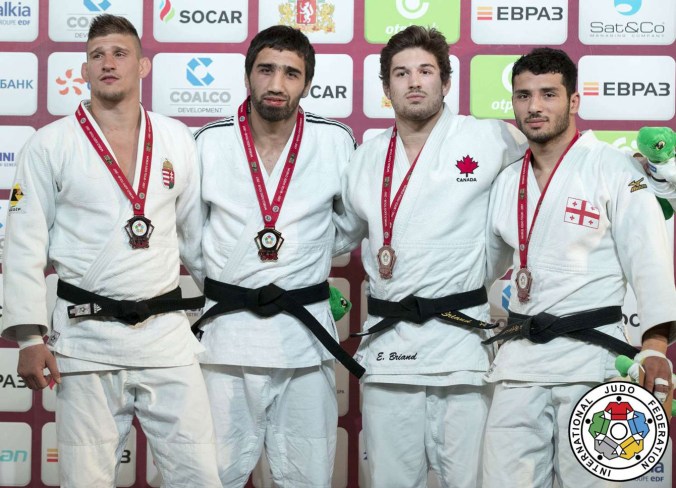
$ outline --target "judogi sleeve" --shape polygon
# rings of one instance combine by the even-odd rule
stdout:
[[[201,247],[203,227],[205,223],[206,208],[201,199],[201,169],[198,161],[196,144],[187,126],[182,136],[185,149],[185,164],[187,175],[186,187],[177,199],[176,206],[176,223],[179,245],[179,252],[182,261],[201,291],[203,289],[204,273],[204,262]]]
[[[24,324],[37,324],[41,336],[48,332],[49,324],[46,297],[46,287],[45,272],[49,264],[49,232],[55,220],[55,204],[58,187],[54,169],[51,163],[54,157],[34,136],[24,147],[18,157],[16,175],[12,187],[5,236],[3,272],[4,306],[2,328],[2,337],[9,340],[17,340],[17,326]]]
[[[663,215],[653,194],[647,189],[636,190],[637,185],[631,185],[646,176],[632,168],[630,160],[618,161],[623,167],[617,171],[607,175],[611,179],[608,183],[611,193],[615,195],[608,208],[608,218],[612,221],[611,229],[622,268],[636,295],[641,335],[654,326],[676,320],[676,291],[673,272],[673,252],[669,243]],[[671,327],[669,343],[676,341],[676,328]],[[611,155],[605,154],[600,157],[607,157]]]
[[[509,192],[505,192],[504,184],[506,179],[503,172],[494,182],[491,188],[486,229],[486,276],[485,287],[490,288],[494,281],[502,277],[512,264],[513,249],[505,242],[497,229],[496,223],[498,218],[498,211],[502,205],[510,205],[508,196]]]
[[[500,136],[506,145],[506,149],[501,167],[503,170],[523,157],[528,147],[526,138],[514,125],[504,122],[500,122]]]
[[[340,146],[337,156],[339,161],[341,184],[341,194],[336,197],[334,201],[333,221],[335,229],[335,238],[332,256],[337,256],[355,249],[359,244],[366,233],[366,223],[357,217],[346,199],[345,189],[348,176],[347,173],[353,159],[356,144],[354,140],[346,135],[344,144]]]

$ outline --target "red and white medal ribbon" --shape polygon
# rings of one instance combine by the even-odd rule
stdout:
[[[248,98],[240,106],[238,110],[238,122],[256,195],[264,222],[264,229],[260,231],[255,239],[261,260],[265,261],[272,260],[277,260],[277,253],[283,242],[281,235],[275,228],[295,167],[302,138],[304,126],[304,119],[302,107],[298,107],[295,130],[292,141],[282,172],[281,178],[271,204],[269,200],[262,173],[262,169],[257,156],[252,134],[248,121],[247,109],[249,102]]]

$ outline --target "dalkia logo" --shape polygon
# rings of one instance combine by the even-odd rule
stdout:
[[[281,3],[278,8],[280,15],[279,24],[290,26],[305,32],[321,32],[332,33],[336,31],[335,22],[333,18],[335,10],[335,5],[327,0],[298,0]]]
[[[571,416],[568,432],[571,447],[575,456],[582,466],[597,477],[612,481],[626,481],[642,476],[653,468],[659,461],[665,452],[669,436],[669,425],[667,416],[661,403],[649,392],[640,386],[626,382],[609,382],[596,387],[583,396],[575,407]]]
[[[473,175],[474,170],[478,167],[478,162],[475,161],[471,156],[467,155],[461,159],[456,162],[456,166],[460,171],[460,173],[465,175],[465,178],[457,178],[458,182],[472,181],[476,181],[476,178],[470,177],[469,176],[471,173]]]
[[[159,12],[160,19],[164,22],[169,22],[173,18],[175,14],[175,10],[170,0],[163,0],[160,6],[160,14]]]
[[[6,1],[0,4],[0,17],[29,17],[31,14],[31,8],[28,6],[23,6],[21,2],[14,3],[10,1]]]
[[[60,95],[67,95],[71,88],[76,95],[81,95],[83,92],[79,85],[86,85],[86,81],[80,77],[73,78],[73,69],[69,69],[65,72],[64,79],[60,76],[54,81],[63,88],[59,89]]]

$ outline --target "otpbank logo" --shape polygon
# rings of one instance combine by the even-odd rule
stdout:
[[[578,90],[582,97],[579,115],[586,120],[669,120],[674,117],[675,109],[674,80],[676,76],[676,63],[671,56],[584,56],[579,60]]]
[[[104,13],[125,17],[134,25],[139,35],[142,36],[143,18],[143,2],[139,0],[116,1],[106,0],[49,0],[49,36],[51,40],[58,42],[86,42],[89,26],[93,18]]]
[[[538,2],[531,0],[472,0],[472,40],[478,44],[562,44],[567,40],[568,24],[568,0],[542,0]]]
[[[161,42],[243,42],[247,36],[248,14],[248,2],[244,0],[230,0],[226,2],[216,2],[212,0],[154,0],[153,31],[155,39]]]
[[[479,55],[472,58],[470,65],[470,111],[472,115],[482,118],[513,119],[511,75],[514,62],[521,56],[518,55]]]
[[[369,43],[380,44],[386,43],[391,36],[411,25],[422,25],[436,28],[443,33],[450,44],[458,41],[460,33],[460,0],[370,0],[365,3],[365,38]]]
[[[579,15],[579,34],[581,42],[585,44],[598,44],[665,45],[672,44],[676,38],[676,2],[659,0],[599,0],[592,2],[580,0]]]
[[[25,42],[29,42],[34,41],[37,37],[38,31],[39,4],[38,0],[22,0],[20,1],[5,1],[0,3],[0,41]]]
[[[352,40],[354,33],[354,2],[342,0],[259,0],[259,31],[273,25],[285,25],[298,29],[308,36],[312,43],[347,43]]]

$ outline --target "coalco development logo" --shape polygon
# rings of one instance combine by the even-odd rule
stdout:
[[[626,481],[642,476],[653,468],[659,461],[665,452],[669,436],[669,426],[667,417],[662,405],[653,395],[643,388],[635,384],[624,382],[609,382],[596,387],[583,396],[576,406],[571,416],[568,430],[571,447],[575,456],[582,466],[597,477],[613,481]]]

